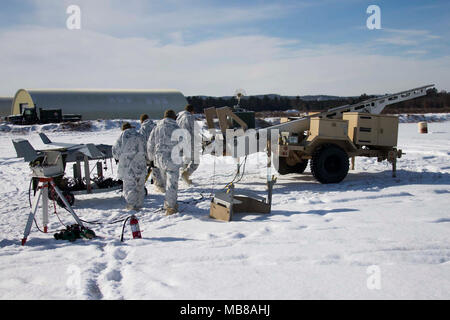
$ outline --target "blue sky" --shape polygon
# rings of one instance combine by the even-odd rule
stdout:
[[[295,94],[326,94],[355,95],[363,92],[380,93],[435,82],[439,89],[450,89],[449,69],[450,65],[450,1],[361,1],[357,0],[279,1],[201,1],[94,0],[32,0],[12,1],[6,0],[1,2],[0,21],[0,43],[8,48],[7,52],[0,52],[0,66],[6,71],[0,79],[0,95],[11,95],[20,87],[174,87],[188,94],[229,95],[234,87],[245,87],[255,94],[268,93]],[[82,13],[82,29],[69,31],[66,27],[66,7],[72,4],[79,5]],[[381,8],[381,30],[370,30],[366,28],[367,7],[374,4]],[[35,55],[31,55],[24,42],[34,46]]]

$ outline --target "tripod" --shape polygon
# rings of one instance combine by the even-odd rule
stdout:
[[[30,214],[29,214],[22,241],[22,246],[24,246],[31,231],[32,224],[39,206],[39,202],[42,197],[43,222],[44,228],[44,233],[47,233],[49,220],[48,215],[48,191],[50,186],[52,187],[63,202],[66,208],[71,214],[75,220],[79,225],[83,227],[83,225],[81,221],[75,213],[61,191],[56,185],[52,177],[39,177],[39,182],[37,187],[38,193],[37,197],[35,197],[33,205]]]

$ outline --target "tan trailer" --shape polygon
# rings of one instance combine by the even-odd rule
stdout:
[[[279,164],[277,169],[280,174],[303,173],[310,161],[312,175],[321,183],[338,183],[346,177],[349,169],[349,158],[352,159],[352,169],[354,169],[354,160],[356,156],[375,157],[380,161],[387,160],[393,165],[393,176],[395,176],[397,158],[401,157],[402,151],[397,149],[398,125],[398,116],[385,116],[353,112],[343,113],[343,119],[309,118],[309,129],[301,134],[297,134],[289,132],[281,132],[281,137],[279,145]]]
[[[275,129],[279,130],[278,149],[270,148],[279,159],[277,168],[278,174],[303,173],[309,162],[313,176],[321,183],[339,183],[347,176],[350,166],[350,159],[354,170],[355,156],[376,157],[379,162],[386,160],[392,164],[393,176],[395,177],[397,159],[402,157],[402,151],[397,148],[398,132],[398,116],[379,115],[386,106],[426,95],[427,90],[435,85],[428,85],[422,87],[409,90],[368,100],[352,105],[341,106],[327,111],[296,119],[291,118],[284,122],[264,130],[270,130]],[[228,128],[226,118],[229,114],[228,109],[227,112],[217,112],[222,133]],[[214,130],[214,122],[212,118],[216,113],[212,108],[205,111],[209,128]]]

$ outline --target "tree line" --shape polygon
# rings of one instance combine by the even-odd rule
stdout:
[[[353,104],[376,97],[372,95],[363,94],[358,97],[345,97],[333,99],[313,100],[303,100],[300,96],[292,97],[274,95],[254,96],[249,96],[241,99],[240,106],[245,109],[257,112],[298,110],[300,112],[310,112],[323,111],[331,108],[349,104]],[[435,88],[428,90],[426,96],[394,104],[387,107],[383,113],[423,113],[450,112],[450,94],[445,91],[438,92]],[[204,109],[211,107],[219,108],[227,106],[232,107],[238,104],[237,97],[210,97],[192,96],[187,98],[188,102],[193,105],[196,112],[203,113]]]

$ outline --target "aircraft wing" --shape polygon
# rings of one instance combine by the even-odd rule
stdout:
[[[86,156],[91,160],[98,160],[103,159],[112,158],[112,146],[108,145],[101,144],[97,145],[91,144],[74,144],[57,142],[53,142],[43,133],[38,134],[45,145],[49,147],[53,147],[57,150],[63,151],[67,156],[66,161],[71,162],[80,161]]]
[[[80,148],[76,149],[76,151],[81,153],[85,155],[90,159],[102,159],[106,156],[93,144],[87,144]]]
[[[57,142],[53,142],[43,133],[39,133],[39,135],[43,143],[46,145],[61,149],[66,149],[75,148],[84,145],[78,144],[65,143]]]
[[[112,158],[112,146],[102,145],[87,144],[85,145],[81,145],[76,148],[72,148],[65,151],[66,156],[66,161],[69,162],[83,161],[86,156],[90,160],[101,160],[105,159]]]
[[[112,146],[110,145],[100,144],[95,146],[104,154],[104,157],[108,159],[113,157],[112,152]]]

